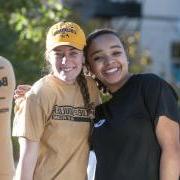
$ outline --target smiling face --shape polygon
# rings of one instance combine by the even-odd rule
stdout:
[[[49,52],[49,60],[48,60],[52,67],[53,75],[62,81],[63,81],[66,83],[70,84],[74,83],[77,77],[80,73],[82,69],[82,65],[84,57],[82,51],[70,46],[59,46]]]
[[[114,92],[122,86],[127,80],[129,76],[128,67],[127,55],[126,54],[123,46],[119,39],[119,38],[112,34],[105,34],[97,36],[93,39],[88,49],[87,56],[90,69],[103,84],[108,87],[108,89],[112,92]]]

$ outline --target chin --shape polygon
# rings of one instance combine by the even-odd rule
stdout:
[[[119,79],[115,78],[117,79],[110,79],[105,81],[109,84],[113,84],[111,85],[116,84],[121,82],[121,79],[117,78]]]

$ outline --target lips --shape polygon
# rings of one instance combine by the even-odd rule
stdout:
[[[75,67],[64,67],[60,69],[61,71],[68,72],[72,71]]]
[[[114,68],[109,68],[105,70],[104,69],[104,74],[108,75],[112,75],[120,70],[119,69],[118,67],[112,67]]]

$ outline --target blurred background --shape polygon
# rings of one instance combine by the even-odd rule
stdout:
[[[106,27],[115,29],[128,46],[130,66],[131,73],[151,72],[160,76],[173,85],[179,96],[180,96],[180,13],[179,9],[180,5],[180,0],[92,0],[33,0],[29,1],[25,0],[13,0],[9,1],[5,0],[0,0],[0,55],[10,60],[14,68],[17,84],[27,83],[31,84],[42,76],[45,64],[44,57],[46,32],[51,25],[63,19],[76,22],[81,25],[87,34],[97,28],[101,28]],[[18,156],[18,149],[17,140],[13,138],[14,154],[15,160]]]

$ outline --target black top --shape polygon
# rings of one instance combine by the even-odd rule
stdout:
[[[97,157],[96,180],[159,180],[159,175],[160,155],[161,151],[155,135],[155,127],[158,120],[159,116],[164,115],[175,121],[179,122],[180,118],[177,105],[177,96],[175,92],[169,84],[155,75],[151,74],[140,74],[138,75],[133,75],[126,83],[123,87],[113,94],[113,96],[111,100],[101,105],[96,108],[96,113],[95,126],[92,139],[93,147]]]

